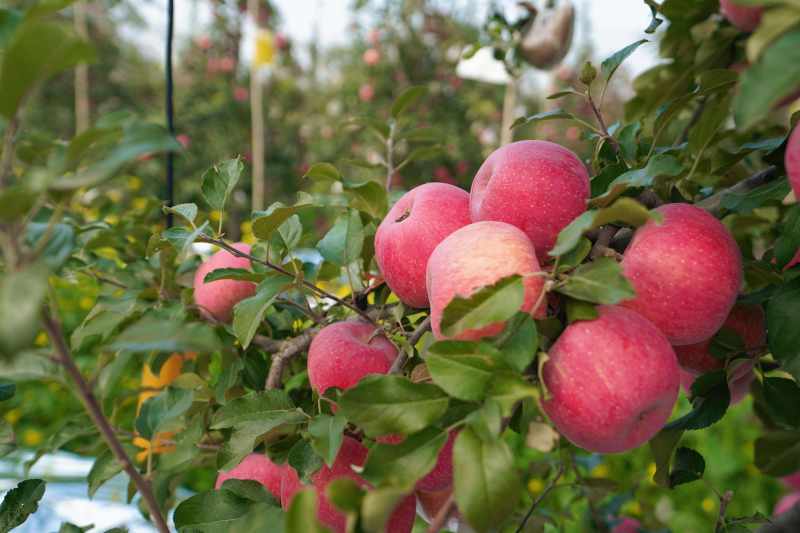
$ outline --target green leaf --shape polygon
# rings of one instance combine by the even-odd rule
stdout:
[[[187,470],[191,467],[193,462],[200,454],[200,450],[195,446],[193,442],[180,443],[175,445],[173,450],[165,453],[159,459],[158,467],[161,472],[179,473]]]
[[[781,422],[796,428],[800,425],[800,388],[796,382],[790,379],[781,377],[771,377],[763,376],[763,389],[764,399],[773,411],[775,418]]]
[[[495,284],[477,290],[470,295],[456,295],[447,305],[442,312],[440,328],[443,334],[450,337],[455,336],[467,330],[478,330],[492,324],[505,321],[512,317],[519,309],[523,302],[525,294],[524,278],[519,275],[513,275],[499,280]]]
[[[467,424],[474,430],[481,440],[489,442],[499,438],[503,430],[503,419],[500,405],[493,398],[488,398],[484,404],[483,408],[471,411],[464,419]]]
[[[511,128],[512,129],[520,125],[535,122],[558,119],[576,119],[573,115],[559,108],[557,109],[541,113],[528,117],[519,117],[512,123]]]
[[[171,320],[160,319],[153,316],[146,316],[119,334],[107,348],[108,351],[127,350],[136,353],[144,353],[149,354],[155,351],[172,353],[189,351],[202,354],[211,353],[224,348],[212,328],[198,323],[187,323]]]
[[[402,377],[396,376],[375,376],[368,379],[364,379],[355,387],[347,391],[339,397],[339,412],[354,424],[379,435],[394,433],[404,435],[411,435],[432,424],[444,414],[448,405],[447,395],[437,386],[423,383],[414,383]]]
[[[168,423],[186,413],[193,403],[194,395],[192,390],[179,388],[169,385],[156,395],[147,399],[141,406],[139,414],[133,423],[138,434],[144,438],[150,440]]]
[[[228,280],[245,281],[257,283],[264,281],[267,277],[265,273],[255,272],[246,268],[218,268],[207,273],[203,280],[204,284],[219,280]]]
[[[689,151],[697,156],[701,155],[701,151],[707,148],[709,142],[728,117],[730,112],[730,95],[719,104],[714,106],[708,106],[703,113],[701,118],[691,129],[689,136],[688,143]]]
[[[385,188],[375,181],[369,181],[359,184],[355,184],[347,182],[344,183],[344,189],[351,192],[355,195],[355,200],[348,205],[353,208],[365,213],[375,219],[381,219],[386,216],[388,209],[388,198]]]
[[[613,259],[601,257],[591,263],[585,264],[575,269],[566,282],[564,286],[557,289],[563,294],[581,300],[594,303],[613,305],[636,296],[632,285],[623,275],[623,267]]]
[[[774,252],[775,260],[778,267],[782,269],[793,259],[800,247],[800,205],[792,205],[786,212],[779,228],[779,235],[775,243]]]
[[[200,227],[189,231],[178,227],[174,227],[167,230],[162,234],[176,250],[180,257],[185,257],[189,249],[198,237],[208,226],[210,222],[206,221]],[[160,246],[160,243],[153,243],[154,247]],[[148,248],[151,247],[149,243]]]
[[[784,141],[785,137],[779,137],[756,142],[749,142],[744,144],[736,151],[732,153],[722,148],[718,148],[711,157],[711,172],[716,175],[723,175],[736,165],[740,161],[755,151],[770,151],[779,147]]]
[[[766,321],[768,332],[768,340],[772,354],[795,379],[800,379],[800,312],[800,278],[795,278],[775,292],[768,305],[766,313]]]
[[[265,212],[254,212],[251,224],[253,233],[258,239],[270,241],[279,228],[301,209],[312,206],[319,207],[322,205],[312,196],[300,190],[297,195],[297,202],[292,206],[286,206],[278,202],[273,203]]]
[[[392,117],[396,119],[406,110],[418,100],[422,94],[428,90],[425,86],[412,86],[402,92],[392,104],[390,112]]]
[[[364,533],[382,533],[387,531],[387,525],[389,518],[401,501],[413,494],[413,486],[386,486],[369,491],[364,495],[361,508],[361,523]]]
[[[324,181],[328,180],[333,181],[340,181],[341,177],[337,169],[329,163],[323,163],[316,163],[312,165],[303,177],[308,177],[316,181]]]
[[[343,434],[347,421],[343,416],[339,415],[333,416],[325,414],[319,414],[315,418],[308,426],[308,430],[311,436],[311,445],[313,449],[325,462],[328,466],[332,465],[337,455],[343,439]]]
[[[536,399],[540,396],[537,388],[517,374],[506,372],[496,374],[488,381],[486,395],[494,400],[500,406],[502,417],[508,417],[512,415],[514,407],[517,402],[526,398],[531,398]]]
[[[362,250],[364,238],[364,228],[358,210],[349,207],[335,222],[333,227],[317,245],[317,249],[325,260],[334,265],[344,267],[359,257]]]
[[[481,401],[485,398],[487,382],[498,372],[508,372],[512,369],[498,350],[489,344],[484,342],[453,340],[437,341],[428,348],[428,370],[434,382],[450,395],[459,398],[470,401]]]
[[[724,196],[720,202],[720,208],[724,208],[738,215],[744,215],[768,201],[779,201],[786,197],[791,191],[791,186],[788,182],[788,178],[784,176],[779,179],[761,186],[742,195],[728,194]]]
[[[280,294],[291,287],[295,286],[294,279],[282,274],[265,278],[257,287],[256,294],[237,303],[234,308],[233,329],[236,336],[243,348],[247,349],[260,324],[265,312],[275,301]]]
[[[199,531],[203,533],[230,533],[235,531],[238,524],[248,513],[255,503],[251,500],[242,498],[232,491],[223,489],[215,489],[193,495],[180,503],[175,510],[173,517],[174,524],[179,532]]]
[[[428,427],[413,435],[407,437],[397,444],[377,443],[372,446],[361,471],[360,476],[369,483],[377,487],[389,485],[412,485],[429,473],[436,463],[439,451],[447,440],[447,432],[435,427]]]
[[[573,269],[580,265],[590,252],[592,247],[592,242],[584,237],[580,237],[578,244],[569,251],[561,255],[561,258],[558,264],[557,275]]]
[[[657,17],[658,11],[658,4],[647,0],[645,0],[645,4],[649,6],[651,11],[651,21],[648,27],[643,31],[648,34],[653,34],[659,26],[663,23],[663,19]]]
[[[619,67],[641,44],[649,42],[648,40],[644,39],[632,44],[618,51],[601,63],[601,71],[607,85],[613,75]]]
[[[572,298],[566,298],[566,305],[567,323],[571,324],[576,321],[581,320],[593,320],[599,317],[599,316],[592,303]]]
[[[14,397],[16,390],[16,384],[12,384],[0,383],[0,402],[5,401]]]
[[[800,462],[800,433],[794,432],[780,432],[768,433],[757,438],[755,442],[754,461],[755,465],[766,475],[774,477],[783,477],[793,474],[798,471],[798,466]]]
[[[217,470],[221,472],[229,472],[241,463],[241,461],[261,443],[276,438],[286,428],[306,421],[307,419],[303,413],[291,412],[277,413],[267,418],[255,420],[249,420],[236,424],[233,428],[230,439],[220,447],[216,461]]]
[[[722,418],[730,405],[731,397],[724,369],[707,373],[697,378],[692,385],[691,390],[692,412],[667,424],[663,429],[666,431],[703,429],[712,425]]]
[[[219,409],[214,415],[210,425],[210,429],[217,429],[230,428],[242,422],[249,421],[256,421],[262,419],[277,419],[289,413],[297,413],[297,409],[285,391],[278,389],[270,389],[248,394],[235,399]]]
[[[169,239],[165,238],[160,234],[154,234],[150,236],[146,250],[145,257],[148,259],[161,250],[171,248],[172,244]]]
[[[84,533],[89,530],[94,528],[94,525],[92,524],[83,527],[79,527],[75,525],[68,522],[63,522],[60,529],[58,533]]]
[[[575,90],[571,87],[567,87],[567,88],[552,94],[546,97],[548,99],[557,99],[561,97],[573,94],[583,96],[583,93]]]
[[[742,130],[750,128],[765,116],[779,100],[794,91],[800,80],[800,30],[793,30],[782,36],[764,51],[759,62],[745,73],[740,86],[734,108],[734,116],[737,127]]]
[[[41,306],[46,291],[48,270],[44,264],[30,266],[23,270],[19,270],[4,274],[0,280],[0,352],[7,357],[14,355],[34,341],[41,329]]]
[[[195,203],[187,203],[185,204],[180,204],[172,207],[164,206],[163,205],[162,209],[165,214],[169,213],[173,213],[181,216],[191,223],[193,223],[196,216],[198,208]]]
[[[391,132],[391,127],[383,121],[369,117],[360,117],[341,123],[340,127],[355,125],[366,127],[372,131],[382,142],[386,142]],[[305,175],[316,179],[310,175],[311,171],[311,170]],[[338,180],[340,178],[330,178]]]
[[[98,456],[93,465],[87,477],[89,499],[92,499],[97,490],[107,481],[116,475],[122,472],[122,468],[114,456],[111,450],[107,449]],[[125,443],[123,447],[130,458],[136,454],[137,449],[131,444]]]
[[[316,489],[311,488],[298,491],[294,496],[284,522],[283,533],[331,533],[328,529],[322,527],[317,519],[316,508]]]
[[[270,240],[270,244],[280,247],[288,251],[293,250],[299,243],[303,236],[303,228],[298,215],[294,215],[281,225]],[[274,253],[271,248],[270,252]]]
[[[615,179],[629,171],[627,164],[621,158],[617,158],[616,162],[605,166],[600,173],[591,180],[590,185],[590,197],[593,199],[602,195],[607,191],[609,186]],[[623,145],[619,145],[621,150]],[[631,159],[634,157],[631,154]]]
[[[455,440],[453,452],[455,501],[460,511],[474,529],[482,533],[499,528],[515,511],[520,497],[520,481],[511,451],[505,441],[501,439],[488,442],[481,440],[472,428],[464,428]]]
[[[265,503],[279,509],[280,505],[275,497],[266,486],[257,481],[246,479],[227,479],[222,484],[220,488],[232,492],[240,498],[256,502]]]
[[[712,339],[707,352],[710,356],[720,361],[724,361],[730,354],[746,346],[746,344],[737,330],[729,327],[722,327]]]
[[[757,512],[753,515],[748,517],[740,518],[733,518],[727,519],[727,524],[755,524],[772,523],[769,519],[760,512]]]
[[[322,468],[324,464],[323,458],[318,455],[308,441],[304,440],[299,440],[289,453],[287,461],[289,467],[295,469],[298,475],[300,482],[307,485],[312,483],[311,476]]]
[[[502,352],[505,359],[516,372],[521,373],[533,362],[539,347],[539,338],[535,320],[529,313],[517,312],[512,318],[507,321],[503,331],[492,340],[492,344]]]
[[[576,485],[595,491],[602,493],[617,492],[621,490],[620,484],[613,480],[606,478],[578,477],[575,481]],[[541,424],[546,427],[551,433],[552,431],[547,425]]]
[[[705,470],[705,462],[702,456],[694,450],[684,447],[676,449],[674,462],[672,470],[670,474],[670,488],[674,488],[678,485],[698,480]]]
[[[438,154],[442,151],[442,147],[439,145],[432,145],[412,150],[406,158],[401,165],[404,165],[405,163],[417,160],[428,160],[432,158]],[[400,168],[399,164],[397,168]]]
[[[326,488],[327,496],[336,507],[346,512],[357,512],[360,510],[366,491],[353,480],[345,477],[340,477],[329,482]]]
[[[45,481],[38,479],[28,479],[21,482],[14,488],[7,492],[0,507],[0,533],[6,533],[19,526],[25,522],[31,514],[35,513],[38,509],[38,505],[44,494],[45,490]]]
[[[238,158],[225,161],[214,167],[209,168],[203,175],[201,189],[202,194],[207,203],[214,209],[221,212],[224,210],[224,205],[228,197],[233,190],[239,179],[244,167],[241,155]]]
[[[441,142],[443,139],[443,135],[441,131],[433,128],[418,128],[405,133],[404,137],[407,141],[414,142]]]
[[[0,49],[5,49],[12,40],[16,32],[24,20],[21,12],[9,9],[0,9]]]
[[[661,488],[667,490],[670,486],[669,461],[671,456],[684,432],[683,430],[673,431],[662,430],[648,442],[656,465],[656,471],[653,477],[653,481],[658,484]]]
[[[606,207],[613,199],[632,188],[647,187],[652,187],[660,176],[677,176],[684,170],[683,166],[677,158],[667,154],[655,154],[649,160],[645,168],[631,170],[617,177],[608,185],[607,192],[593,199],[589,203],[601,208]]]

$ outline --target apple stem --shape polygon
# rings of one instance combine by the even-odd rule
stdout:
[[[421,322],[413,333],[413,334],[408,337],[408,344],[414,347],[425,333],[431,330],[431,322],[432,318],[430,315]],[[408,360],[409,355],[404,348],[399,353],[388,373],[388,375],[402,375],[402,370]]]
[[[543,500],[547,495],[556,485],[558,481],[564,472],[563,463],[550,483],[533,503],[518,527],[515,533],[520,533],[535,509]]]

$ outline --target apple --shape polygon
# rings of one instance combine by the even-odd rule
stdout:
[[[452,485],[453,479],[453,467],[452,458],[454,441],[460,430],[454,430],[449,433],[445,443],[438,453],[437,460],[432,470],[415,484],[415,490],[428,493],[435,493],[443,490]],[[376,436],[376,440],[383,443],[396,444],[403,440],[405,437],[401,435],[392,434],[390,435]]]
[[[599,317],[593,320],[576,321],[567,327],[548,352],[549,359],[544,363],[542,374],[543,382],[552,396],[541,404],[555,427],[571,442],[594,453],[619,453],[629,451],[646,442],[660,431],[669,418],[680,388],[679,368],[673,350],[661,332],[641,315],[622,307],[600,305],[596,307]]]
[[[621,263],[624,268],[623,275],[633,284],[637,297],[624,301],[621,305],[635,311],[654,324],[673,345],[694,344],[712,337],[722,326],[735,302],[742,280],[742,259],[740,251],[730,231],[713,216],[699,208],[688,204],[674,203],[655,208],[664,218],[660,225],[651,219],[636,231]]]
[[[441,317],[444,309],[457,294],[468,298],[476,289],[494,284],[501,279],[517,274],[524,276],[541,272],[537,255],[531,242],[523,231],[504,222],[486,221],[472,224],[459,229],[444,239],[434,251],[428,262],[426,280],[431,309],[432,330],[436,339],[448,338],[440,330]],[[520,311],[532,312],[543,291],[544,283],[542,276],[530,276],[524,279],[525,293]],[[457,335],[458,339],[476,340],[496,335],[502,331],[506,322],[496,322],[478,330],[467,330]],[[546,303],[543,298],[536,311],[536,316],[543,317],[546,312]]]
[[[788,487],[800,491],[800,471],[799,471],[791,475],[781,478],[781,481]]]
[[[645,531],[644,526],[637,520],[633,518],[629,517],[624,517],[611,529],[611,533],[640,533]]]
[[[775,506],[773,512],[773,516],[777,516],[786,512],[793,508],[800,500],[800,492],[793,492],[788,494],[781,498]]]
[[[219,280],[208,283],[203,283],[205,276],[213,270],[224,268],[250,268],[250,261],[246,258],[236,257],[226,250],[220,250],[212,256],[197,269],[194,279],[194,298],[200,309],[200,313],[209,318],[213,317],[220,321],[229,322],[231,312],[236,304],[240,301],[255,295],[256,286],[253,282],[228,280]],[[230,246],[243,253],[250,253],[250,245],[240,242]]]
[[[358,94],[360,100],[364,102],[368,102],[372,100],[375,96],[376,92],[374,85],[367,83],[362,85],[359,89]]]
[[[586,211],[586,202],[590,197],[590,182],[587,170],[579,158],[568,149],[548,141],[521,141],[506,145],[493,152],[481,166],[473,182],[470,195],[470,210],[473,222],[490,221],[501,221],[520,228],[530,239],[539,257],[546,262],[546,254],[555,246],[559,232],[577,217]]]
[[[219,489],[224,481],[228,479],[236,479],[257,481],[263,485],[279,500],[281,496],[281,483],[284,467],[273,463],[264,453],[251,453],[246,456],[239,465],[227,473],[220,473],[216,482],[215,488]]]
[[[784,162],[789,181],[796,197],[800,200],[800,128],[795,127],[789,138],[786,149]],[[795,260],[799,259],[796,255]],[[800,256],[800,250],[797,255]]]
[[[324,327],[314,338],[309,348],[307,365],[310,385],[321,394],[329,387],[334,386],[346,390],[356,385],[360,379],[371,374],[387,374],[399,352],[398,348],[381,334],[376,334],[376,330],[368,324],[357,322],[337,322]]]
[[[331,466],[323,465],[321,469],[311,476],[312,483],[317,490],[317,518],[323,526],[333,529],[335,533],[345,533],[347,519],[346,514],[335,507],[330,500],[327,494],[326,487],[332,480],[340,478],[349,478],[366,488],[371,487],[351,468],[363,466],[369,450],[356,440],[345,436],[336,458]],[[386,533],[410,533],[412,529],[415,518],[416,501],[414,495],[410,494],[399,503],[390,516],[387,524]],[[300,490],[309,487],[300,482],[297,472],[287,464],[284,470],[281,485],[281,504],[284,509],[288,509],[295,494]]]
[[[377,229],[375,237],[375,259],[388,286],[402,302],[416,308],[426,308],[430,306],[426,286],[426,271],[429,258],[439,243],[455,231],[471,223],[469,212],[469,193],[457,187],[442,183],[428,183],[413,189],[400,198]]]
[[[748,372],[734,380],[729,381],[728,385],[731,396],[730,406],[733,406],[741,402],[750,392],[750,384],[755,377],[753,370]],[[681,384],[688,397],[690,397],[692,384],[699,375],[681,370],[680,375]]]
[[[738,332],[748,347],[760,346],[766,344],[766,326],[764,310],[759,306],[750,307],[739,305],[734,305],[722,326],[731,328]],[[695,344],[675,346],[674,349],[678,362],[682,369],[697,375],[722,369],[726,366],[723,361],[718,361],[708,354],[708,349],[713,342],[713,337]],[[755,357],[740,366],[733,373],[730,379],[735,380],[747,374],[756,363]]]
[[[373,67],[377,65],[380,59],[381,55],[380,51],[375,48],[370,48],[364,52],[363,56],[363,60],[365,64],[369,67]]]
[[[453,492],[454,488],[452,485],[444,489],[436,492],[430,492],[416,491],[417,500],[424,513],[420,513],[423,519],[428,523],[432,522],[442,507],[447,501]],[[458,527],[467,524],[460,511],[456,508],[450,517],[449,523],[454,520],[458,521]],[[461,529],[453,529],[451,524],[444,525],[450,530],[458,531]]]
[[[730,0],[720,0],[720,6],[722,14],[726,17],[731,24],[746,32],[752,32],[758,27],[761,21],[762,13],[762,7],[758,6],[748,6],[739,4]]]

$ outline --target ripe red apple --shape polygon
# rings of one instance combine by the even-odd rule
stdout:
[[[398,348],[381,334],[375,335],[375,329],[367,324],[356,322],[337,322],[324,327],[313,340],[308,350],[308,373],[311,386],[322,394],[329,387],[334,386],[346,390],[356,385],[360,379],[371,374],[387,374],[399,352]]]
[[[762,11],[762,7],[758,6],[748,6],[739,4],[730,0],[720,0],[720,5],[721,11],[731,24],[746,32],[752,32],[758,27],[761,21]]]
[[[793,508],[800,500],[800,492],[793,492],[788,494],[781,498],[775,506],[773,512],[773,516],[777,516],[786,512]]]
[[[620,521],[611,529],[611,533],[640,533],[645,530],[643,525],[637,520],[633,518],[629,517],[623,517],[621,521]]]
[[[321,469],[311,476],[312,483],[317,490],[317,518],[323,526],[333,529],[335,533],[345,533],[346,527],[346,514],[335,507],[328,497],[326,487],[332,480],[340,478],[349,478],[366,488],[370,486],[353,470],[351,466],[363,466],[369,450],[356,440],[345,436],[340,449],[331,467],[323,465]],[[416,501],[412,493],[399,503],[390,516],[387,524],[386,533],[411,533],[415,517]],[[287,464],[284,470],[281,487],[281,504],[284,509],[288,509],[295,494],[300,490],[309,486],[301,484],[297,472]]]
[[[750,371],[741,376],[728,382],[728,385],[731,397],[730,405],[731,407],[741,402],[750,392],[750,384],[755,377],[754,371]],[[681,370],[680,375],[681,384],[688,397],[691,392],[691,386],[698,375]]]
[[[429,258],[439,243],[455,231],[470,224],[469,205],[469,194],[460,188],[442,183],[428,183],[413,189],[400,198],[377,229],[375,237],[375,258],[388,286],[402,302],[417,308],[426,308],[430,306],[426,286],[426,270]]]
[[[800,128],[795,127],[788,141],[785,154],[785,166],[789,181],[796,197],[800,200]],[[797,254],[800,255],[800,250]]]
[[[367,102],[371,101],[374,97],[376,92],[375,88],[372,84],[366,83],[368,84],[364,84],[359,88],[358,95],[361,101]]]
[[[204,284],[203,280],[208,273],[214,270],[224,268],[250,268],[249,259],[236,257],[226,250],[220,250],[212,256],[197,269],[194,279],[194,298],[204,316],[213,317],[220,321],[226,322],[231,320],[230,313],[238,302],[255,294],[256,284],[247,281],[219,280]],[[250,253],[250,245],[243,243],[233,243],[232,247],[241,252]]]
[[[437,339],[447,338],[441,333],[440,324],[443,310],[456,295],[470,296],[476,289],[494,284],[499,280],[515,274],[523,276],[540,272],[539,260],[531,242],[521,230],[506,223],[487,221],[472,224],[459,229],[442,241],[432,254],[428,263],[426,279],[432,319],[432,331]],[[543,276],[531,276],[524,279],[525,295],[520,311],[531,312],[539,299],[544,285]],[[505,322],[498,322],[477,330],[465,330],[455,338],[475,340],[496,335],[504,328]],[[546,312],[546,302],[542,301],[536,311],[536,316],[543,316]]]
[[[548,352],[549,359],[543,366],[543,381],[552,397],[542,402],[544,410],[556,428],[571,442],[592,452],[608,454],[626,452],[646,442],[658,432],[669,418],[680,388],[679,369],[673,350],[661,332],[643,317],[625,308],[600,305],[596,309],[600,317],[594,320],[577,321],[567,327]]]
[[[588,172],[579,158],[569,150],[556,144],[544,141],[520,141],[501,147],[489,156],[479,170],[473,182],[470,197],[470,210],[473,222],[488,221],[498,221],[505,222],[523,230],[530,239],[539,258],[545,261],[548,253],[555,245],[559,232],[577,217],[586,211],[590,188]]]
[[[624,268],[624,276],[630,280],[637,294],[635,298],[625,301],[621,305],[635,311],[653,323],[673,345],[694,344],[712,337],[722,326],[736,299],[742,278],[742,258],[738,247],[729,230],[713,216],[699,208],[686,204],[674,203],[661,206],[656,209],[664,218],[660,226],[652,219],[636,231],[621,263]]]
[[[453,468],[452,457],[454,441],[460,430],[454,430],[449,433],[445,443],[438,453],[437,460],[432,470],[415,484],[415,489],[422,492],[433,493],[441,491],[452,485],[453,479]],[[376,440],[383,443],[396,444],[403,440],[405,436],[392,434],[390,435],[377,436]]]
[[[281,483],[284,467],[274,464],[264,453],[251,453],[244,458],[241,463],[228,473],[220,473],[216,482],[215,488],[219,489],[224,481],[228,479],[244,479],[257,481],[263,485],[279,500],[281,496]]]
[[[751,307],[739,305],[734,305],[722,326],[731,328],[738,332],[749,348],[766,344],[766,330],[765,313],[760,306]],[[724,362],[716,360],[707,353],[713,341],[713,337],[695,344],[675,346],[674,349],[678,362],[682,369],[697,375],[724,368]],[[737,368],[732,375],[732,380],[736,380],[749,372],[756,363],[755,358]]]
[[[377,65],[380,59],[381,55],[380,51],[375,48],[370,48],[364,52],[363,56],[363,60],[365,64],[369,67],[373,67]]]
[[[788,487],[800,491],[800,470],[797,473],[781,478],[781,481]]]

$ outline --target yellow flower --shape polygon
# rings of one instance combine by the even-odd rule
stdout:
[[[119,221],[119,217],[115,215],[111,214],[104,217],[104,221],[112,225],[116,225]]]
[[[48,343],[49,341],[48,337],[47,336],[44,332],[45,331],[41,331],[36,338],[34,342],[35,347],[36,346],[42,346]]]
[[[249,221],[244,221],[240,226],[240,230],[242,234],[250,234],[252,233],[252,229],[251,224]]]
[[[591,472],[592,477],[598,477],[602,478],[607,477],[610,473],[610,467],[604,463],[597,465]]]
[[[86,210],[85,214],[87,219],[90,220],[95,220],[100,217],[99,216],[99,210],[96,208],[91,208]]]
[[[648,467],[647,472],[647,480],[651,483],[656,484],[653,480],[653,476],[655,475],[656,469],[656,465],[655,463],[651,463]]]
[[[84,310],[91,310],[94,305],[94,299],[86,296],[84,296],[79,299],[79,307]]]
[[[544,482],[537,478],[533,478],[528,481],[527,487],[530,492],[534,494],[538,494],[544,490],[545,486]]]
[[[22,416],[22,411],[18,408],[14,408],[5,413],[4,418],[8,423],[14,425]]]
[[[132,199],[130,203],[131,207],[136,210],[140,211],[144,210],[147,204],[147,199],[142,197],[137,197]]]
[[[122,200],[123,196],[122,192],[116,189],[112,189],[107,191],[107,195],[109,199],[116,203],[118,203]]]
[[[44,434],[40,431],[33,429],[28,429],[23,432],[22,438],[24,446],[35,446],[41,443],[45,439]]]
[[[701,506],[704,511],[708,513],[712,513],[717,511],[717,501],[709,496],[702,501]]]
[[[138,190],[142,188],[143,183],[141,179],[135,176],[130,176],[126,183],[126,187],[130,190]]]
[[[243,233],[240,239],[241,242],[251,245],[253,245],[257,243],[257,239],[254,237],[252,233]]]
[[[635,501],[631,501],[623,506],[624,514],[629,515],[638,516],[642,516],[642,509],[640,503]]]

